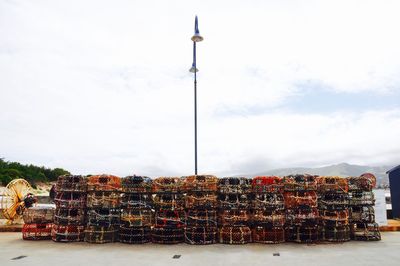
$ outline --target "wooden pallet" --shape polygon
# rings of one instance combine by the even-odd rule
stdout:
[[[384,226],[380,226],[380,231],[384,232],[389,231],[400,231],[400,220],[396,220],[390,219],[388,221],[388,225]]]

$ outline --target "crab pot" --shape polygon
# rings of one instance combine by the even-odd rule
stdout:
[[[240,225],[238,226],[222,226],[219,230],[219,242],[225,244],[243,244],[250,243],[252,240],[252,235],[251,230],[248,226]]]
[[[151,209],[145,209],[141,210],[122,210],[121,219],[121,225],[122,223],[129,227],[136,226],[141,227],[152,226],[154,220],[153,215],[153,213]]]
[[[27,208],[23,213],[23,220],[25,224],[32,224],[30,223],[41,224],[52,223],[54,218],[54,216],[55,208],[53,207],[33,206],[35,207]]]
[[[128,176],[122,179],[121,180],[121,186],[122,192],[127,193],[150,193],[152,188],[152,182],[151,178],[144,176],[139,176],[133,175],[135,176]]]
[[[314,243],[318,241],[318,236],[319,234],[317,225],[313,226],[290,226],[286,227],[285,231],[286,241],[290,242],[305,243]]]
[[[287,191],[316,191],[317,189],[317,176],[311,175],[290,175],[284,177],[284,190]]]
[[[322,193],[332,193],[337,194],[335,193],[343,194],[347,194],[349,189],[348,180],[348,179],[340,177],[317,177],[317,190]]]
[[[82,193],[83,192],[69,191],[59,191],[58,193],[57,191],[54,201],[57,209],[58,208],[66,208],[70,209],[85,208],[86,206],[86,194]]]
[[[348,225],[349,221],[349,211],[347,210],[341,210],[333,211],[321,210],[319,211],[320,217],[320,223],[324,226],[330,227],[343,226]]]
[[[57,209],[55,210],[54,221],[55,224],[64,225],[81,225],[85,223],[85,210],[83,209],[68,209],[60,208],[62,209]]]
[[[160,177],[155,179],[154,179],[152,183],[152,191],[155,193],[165,193],[163,192],[172,193],[176,193],[180,192],[184,190],[184,186],[183,179],[182,179],[178,177]]]
[[[353,191],[349,194],[351,194],[350,199],[350,205],[353,206],[372,206],[375,204],[375,200],[374,195],[372,191]]]
[[[151,227],[149,226],[127,226],[123,223],[120,227],[119,232],[119,241],[123,243],[134,244],[141,244],[149,242],[151,242]]]
[[[55,187],[55,189],[57,193],[62,192],[75,192],[82,193],[86,192],[87,188],[87,180],[85,177],[77,175],[64,175],[58,177]]]
[[[376,223],[356,223],[351,225],[351,237],[353,240],[360,241],[377,241],[381,240],[381,237],[379,229],[379,225]]]
[[[251,183],[251,179],[250,179],[243,177],[225,177],[220,179],[219,178],[218,187],[218,192],[222,194],[243,194],[252,193],[251,188],[252,190]]]
[[[186,225],[188,226],[197,227],[215,227],[217,224],[217,211],[215,210],[192,209],[188,209],[185,214]]]
[[[151,194],[134,193],[130,193],[124,192],[126,193],[123,193],[120,201],[121,207],[121,208],[126,209],[132,210],[147,209],[151,209],[153,206],[153,200]]]
[[[328,193],[324,193],[319,195],[318,202],[318,208],[321,210],[343,210],[348,208],[350,201],[349,194],[347,193],[334,193],[330,192]]]
[[[24,240],[47,240],[51,239],[51,237],[52,223],[30,223],[28,224],[24,224],[22,228],[22,235]]]
[[[282,178],[275,176],[258,176],[253,178],[251,182],[252,190],[253,193],[261,193],[259,194],[268,193],[281,193],[283,190],[284,185],[283,180]]]
[[[373,207],[371,206],[352,206],[350,210],[350,214],[349,218],[350,222],[355,223],[371,223],[375,222],[375,212]]]
[[[283,227],[279,226],[275,226],[271,227],[267,226],[263,226],[257,225],[259,226],[255,226],[252,230],[252,236],[253,242],[259,243],[270,244],[274,244],[281,243],[285,242],[285,231]]]
[[[76,242],[83,241],[84,239],[84,232],[85,228],[84,226],[70,225],[60,225],[54,224],[52,228],[51,235],[53,241],[58,242]]]
[[[237,225],[237,226],[241,225],[245,226],[249,224],[250,220],[250,214],[248,210],[237,210],[233,209],[235,210],[220,210],[218,218],[219,218],[218,223],[221,225],[231,225],[229,226]]]
[[[185,191],[198,192],[216,192],[217,190],[218,183],[218,179],[216,176],[208,175],[191,175],[193,176],[188,176],[184,177],[184,189]]]
[[[285,225],[286,217],[285,212],[282,210],[253,210],[252,215],[252,223],[259,226],[275,227],[279,228]]]
[[[229,193],[231,194],[219,194],[219,208],[224,209],[248,209],[250,206],[250,196],[247,194],[233,193]]]
[[[263,193],[256,193],[253,198],[251,202],[251,206],[253,210],[266,210],[264,209],[273,210],[284,210],[285,208],[285,204],[284,197],[282,193],[265,192]]]
[[[179,228],[184,227],[185,223],[185,212],[182,210],[176,210],[165,209],[156,211],[155,218],[155,226],[160,228],[165,227]]]
[[[284,193],[285,208],[295,208],[304,206],[307,207],[316,207],[318,206],[317,201],[317,193],[314,191],[288,191]]]
[[[85,241],[89,243],[99,243],[97,244],[109,243],[118,241],[119,227],[117,226],[87,226],[85,230]]]
[[[183,210],[185,206],[185,200],[183,195],[182,194],[172,193],[162,193],[164,194],[159,194],[155,195],[154,199],[154,205],[156,209],[168,209]]]
[[[91,209],[87,210],[87,225],[90,226],[95,226],[108,227],[114,225],[119,225],[120,223],[120,209],[110,209],[103,208],[99,209]]]
[[[188,209],[213,209],[217,207],[218,205],[218,198],[215,192],[200,192],[196,191],[198,192],[188,192],[185,198],[185,207]]]
[[[182,228],[170,227],[154,227],[152,230],[152,241],[153,243],[164,244],[175,244],[184,242],[184,230],[182,226]]]
[[[320,227],[319,239],[322,241],[333,242],[343,242],[350,241],[351,237],[350,227],[348,225],[344,225],[342,226],[324,226]]]
[[[217,239],[218,231],[217,227],[194,226],[193,226],[189,227],[185,227],[185,242],[189,244],[202,245],[209,244],[213,244],[217,242]]]

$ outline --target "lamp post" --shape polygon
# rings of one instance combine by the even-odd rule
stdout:
[[[196,60],[196,43],[202,41],[203,39],[199,32],[198,25],[198,19],[196,15],[195,20],[195,27],[194,34],[191,39],[193,42],[193,61],[192,66],[189,71],[194,74],[194,127],[195,147],[195,175],[197,175],[197,73],[199,70],[197,69]]]

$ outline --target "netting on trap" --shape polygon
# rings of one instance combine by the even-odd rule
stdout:
[[[273,210],[284,210],[285,206],[285,204],[284,197],[282,193],[277,193],[265,192],[263,193],[259,193],[255,194],[251,202],[251,208],[257,210],[262,210],[266,209]]]
[[[57,191],[55,197],[54,202],[57,208],[70,208],[68,209],[77,208],[85,208],[86,206],[86,194],[81,192],[71,191]]]
[[[121,189],[121,178],[111,175],[95,175],[89,177],[87,183],[87,191],[95,192],[96,191],[109,192],[120,191]]]
[[[352,206],[372,206],[375,204],[375,200],[374,193],[371,191],[352,191],[350,194],[350,199],[349,204]]]
[[[314,191],[285,191],[284,194],[285,207],[288,208],[294,208],[302,206],[315,207],[317,207],[317,193]]]
[[[109,243],[118,241],[119,227],[117,226],[87,226],[85,230],[85,241],[89,243],[96,243],[100,244],[105,243]]]
[[[217,227],[195,226],[189,226],[185,228],[185,242],[189,244],[203,245],[208,244],[213,244],[217,242],[218,237],[218,231]]]
[[[236,194],[236,193],[240,194],[244,194],[251,193],[251,182],[252,180],[245,177],[223,177],[225,178],[220,178],[218,182],[218,189],[219,193],[224,194]]]
[[[348,180],[349,187],[349,191],[371,191],[376,185],[376,178],[373,174],[367,173],[366,173],[358,177],[349,177]]]
[[[46,206],[36,206],[28,208],[23,212],[23,220],[25,224],[30,224],[32,223],[37,224],[41,224],[52,223],[54,218],[55,209],[54,207]]]
[[[313,226],[287,226],[285,230],[285,233],[286,241],[290,242],[305,243],[313,243],[317,242],[319,238],[318,239],[319,234],[317,225]]]
[[[154,197],[153,201],[154,203],[154,207],[157,209],[173,209],[180,210],[184,209],[185,205],[185,199],[183,194],[169,193],[166,193],[162,194],[156,194]]]
[[[282,178],[275,176],[258,176],[253,178],[251,182],[252,188],[252,192],[257,193],[266,193],[270,192],[275,193],[281,193],[283,190],[284,185],[283,180]]]
[[[216,192],[217,190],[218,183],[218,179],[216,176],[210,175],[191,175],[193,176],[188,176],[184,177],[184,191],[201,192]]]
[[[166,244],[175,244],[184,242],[185,237],[184,234],[184,228],[166,227],[153,227],[152,230],[152,241],[153,243]]]
[[[218,223],[221,225],[247,225],[250,221],[250,214],[248,210],[246,209],[237,210],[239,209],[234,209],[232,210],[220,210],[218,216]]]
[[[197,227],[216,227],[217,225],[217,211],[215,210],[201,209],[188,209],[185,213],[186,226]]]
[[[303,208],[298,208],[286,209],[286,224],[290,226],[303,226],[311,227],[317,225],[319,221],[319,212],[317,208],[309,207],[301,207]]]
[[[152,185],[152,191],[155,193],[161,193],[165,192],[172,193],[176,193],[180,192],[184,190],[184,183],[182,178],[176,177],[159,177],[155,179],[154,178]]]
[[[97,209],[88,209],[87,212],[87,225],[92,226],[97,226],[106,227],[114,225],[119,225],[120,223],[120,216],[121,214],[120,209],[112,209],[101,208]]]
[[[316,191],[317,189],[317,176],[311,175],[290,175],[284,177],[284,190],[287,191]]]
[[[151,178],[144,176],[138,176],[134,175],[132,176],[128,176],[124,178],[121,179],[121,188],[122,192],[129,193],[150,193],[152,189],[152,182]]]
[[[348,180],[345,178],[340,177],[336,176],[332,176],[326,177],[327,176],[316,177],[317,183],[317,190],[322,193],[328,193],[326,192],[337,193],[347,193],[349,188],[348,184]]]
[[[350,222],[355,223],[371,223],[375,222],[375,212],[373,206],[352,206],[350,209],[350,216],[349,218]]]
[[[152,196],[151,194],[131,193],[123,193],[122,196],[120,200],[121,208],[128,209],[151,209],[153,206],[153,201]]]
[[[87,208],[119,208],[120,206],[120,193],[117,191],[102,191],[98,190],[96,191],[88,191],[87,194],[87,205],[86,203]]]
[[[54,224],[52,228],[51,235],[53,241],[60,242],[76,242],[83,241],[84,239],[84,232],[85,228],[84,226],[70,225],[60,225]]]
[[[255,226],[252,230],[252,238],[253,242],[259,243],[272,244],[282,243],[285,242],[285,229],[282,227],[269,227],[263,226],[257,225],[259,226]]]
[[[151,242],[151,227],[149,226],[143,226],[139,227],[135,226],[125,226],[123,223],[120,227],[119,232],[119,241],[123,243],[136,244],[141,244],[149,242]]]
[[[157,210],[155,214],[155,226],[160,228],[165,227],[183,228],[185,225],[185,212],[182,210]]]
[[[277,227],[281,227],[285,225],[286,218],[285,211],[281,210],[253,210],[251,218],[252,222],[256,225],[260,226]]]
[[[319,227],[319,241],[336,242],[343,242],[350,241],[351,235],[350,228],[347,224],[342,226],[323,226]]]
[[[217,207],[218,205],[218,198],[215,192],[188,192],[185,198],[185,207],[188,209],[196,208],[203,209],[212,209]]]
[[[244,194],[236,193],[234,194],[219,194],[218,196],[219,208],[224,209],[249,209],[251,201],[249,194]]]
[[[85,177],[78,175],[61,175],[63,176],[59,176],[55,185],[55,191],[58,192],[73,192],[82,193],[86,192],[87,188],[87,180]]]
[[[377,241],[381,240],[381,235],[379,230],[379,226],[378,224],[374,222],[375,223],[355,223],[351,225],[351,237],[353,240],[360,241]]]
[[[225,244],[243,244],[250,243],[252,240],[252,236],[251,229],[247,226],[241,225],[239,226],[222,226],[219,230],[219,242]]]
[[[350,199],[348,193],[325,193],[319,195],[318,204],[318,208],[322,210],[336,210],[347,209],[349,205]]]
[[[126,226],[131,227],[135,226],[146,227],[152,226],[154,218],[153,217],[154,215],[152,210],[151,209],[147,209],[137,210],[138,209],[129,210],[123,209],[121,215],[121,224],[123,224]]]
[[[331,227],[344,226],[348,225],[349,221],[349,211],[347,210],[339,210],[333,211],[329,210],[319,210],[320,220],[321,225]]]
[[[54,222],[55,224],[64,225],[81,225],[85,223],[85,210],[83,209],[73,209],[59,208],[55,210],[54,218]]]
[[[22,230],[22,236],[24,240],[47,240],[51,239],[51,237],[52,223],[31,223],[27,224],[27,223],[23,225]]]

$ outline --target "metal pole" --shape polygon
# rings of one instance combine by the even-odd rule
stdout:
[[[195,175],[197,175],[197,74],[196,72],[198,71],[195,71],[194,74],[194,122],[195,140]],[[196,70],[196,43],[196,42],[194,42],[194,66]]]

